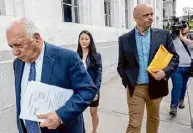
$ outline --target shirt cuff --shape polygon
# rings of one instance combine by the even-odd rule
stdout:
[[[59,116],[58,116],[60,121],[60,124],[63,124],[63,122]],[[55,112],[57,115],[59,115],[57,113]]]
[[[60,124],[63,124],[62,120],[60,118]]]

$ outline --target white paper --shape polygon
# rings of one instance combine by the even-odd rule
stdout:
[[[65,104],[70,98],[73,94],[73,90],[69,89],[62,88],[46,84],[40,82],[30,81],[27,86],[26,91],[23,98],[23,102],[21,106],[20,118],[22,119],[36,121],[42,122],[43,120],[37,118],[37,114],[44,114],[50,112],[52,112],[56,110]]]

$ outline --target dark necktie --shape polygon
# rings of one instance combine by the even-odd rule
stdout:
[[[27,133],[40,133],[40,129],[38,123],[38,122],[33,121],[29,120],[25,120],[25,126],[27,130]],[[32,64],[31,62],[30,69],[29,77],[28,81],[33,81],[31,80],[35,81],[36,77],[36,73],[35,62],[33,62]]]

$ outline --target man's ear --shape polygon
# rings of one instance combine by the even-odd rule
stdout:
[[[39,33],[35,33],[34,32],[33,37],[36,41],[40,41],[41,39],[41,37]]]

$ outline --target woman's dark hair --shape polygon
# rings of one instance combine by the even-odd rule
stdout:
[[[79,35],[78,41],[78,45],[77,52],[82,60],[83,55],[82,48],[80,44],[80,36],[83,34],[87,34],[88,35],[90,39],[90,43],[89,48],[88,56],[90,56],[90,58],[93,62],[94,63],[90,65],[94,66],[92,67],[97,70],[98,67],[97,67],[99,63],[97,55],[97,51],[95,45],[94,40],[91,33],[89,31],[85,30],[83,30]]]

